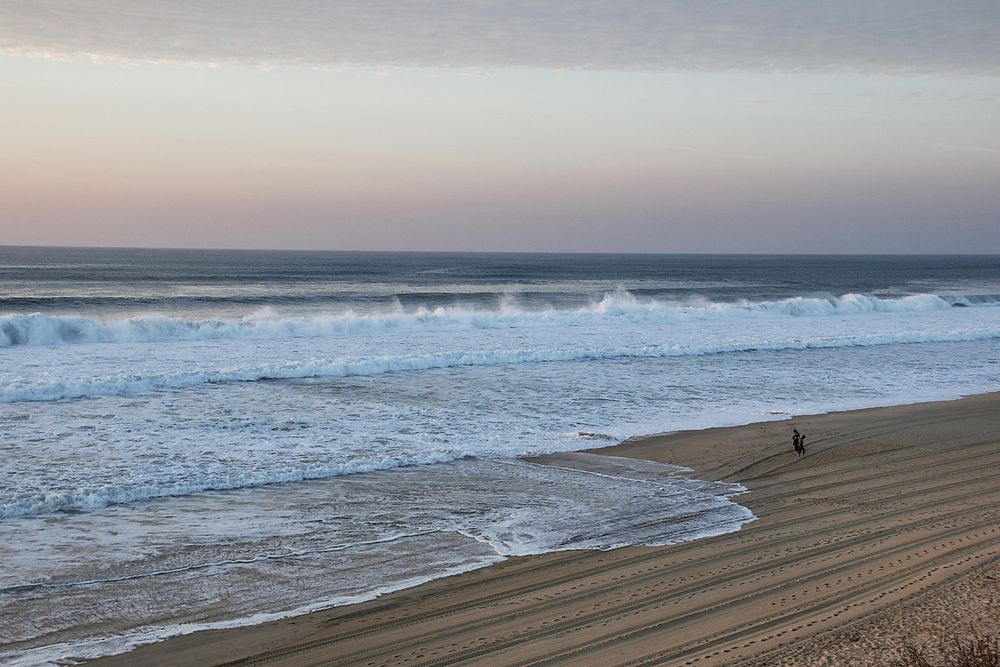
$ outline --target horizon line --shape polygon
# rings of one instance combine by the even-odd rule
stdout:
[[[943,252],[848,251],[834,252],[800,251],[767,251],[745,252],[721,251],[615,251],[593,250],[478,250],[474,249],[450,250],[347,249],[260,248],[250,247],[214,247],[166,246],[94,245],[47,244],[0,244],[0,249],[124,250],[151,251],[238,252],[306,253],[311,254],[333,253],[348,254],[427,254],[550,255],[626,255],[645,256],[668,255],[709,256],[713,255],[734,256],[897,256],[926,257],[945,256],[1000,257],[1000,252],[967,252],[963,251]]]

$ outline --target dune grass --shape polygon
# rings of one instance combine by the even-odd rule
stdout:
[[[1000,667],[1000,642],[992,636],[973,632],[971,639],[962,639],[955,637],[942,643],[937,652],[938,657],[932,657],[928,652],[910,645],[905,646],[901,651],[902,655],[895,663],[893,667]]]

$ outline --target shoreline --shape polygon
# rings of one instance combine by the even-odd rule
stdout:
[[[941,593],[996,565],[1000,554],[997,477],[986,472],[1000,462],[1000,392],[953,400],[821,414],[735,426],[648,436],[584,452],[649,460],[692,468],[695,478],[737,482],[750,489],[737,500],[760,518],[739,531],[665,547],[628,547],[607,551],[569,551],[522,557],[398,591],[362,603],[332,608],[258,625],[196,632],[86,663],[95,665],[272,664],[364,663],[383,664],[514,664],[543,659],[548,664],[611,663],[639,660],[639,664],[756,664],[795,664],[796,651],[812,646],[812,659],[865,644],[856,638],[821,650],[816,646],[848,628],[898,613],[933,590]],[[807,457],[795,460],[789,442],[793,425],[807,436]],[[979,618],[979,612],[952,610],[952,617]],[[987,630],[1000,628],[996,611]],[[552,463],[564,454],[537,458]]]

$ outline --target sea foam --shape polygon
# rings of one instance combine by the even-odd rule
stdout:
[[[590,361],[635,358],[689,357],[728,353],[842,348],[925,343],[962,342],[1000,339],[1000,328],[992,325],[972,329],[930,332],[920,331],[873,334],[835,335],[811,338],[757,339],[734,343],[702,344],[655,344],[640,346],[604,346],[468,351],[338,358],[316,358],[272,364],[254,364],[221,368],[206,368],[169,372],[132,371],[74,379],[55,379],[49,376],[23,377],[8,377],[0,389],[0,403],[49,401],[100,396],[130,396],[154,391],[185,389],[204,384],[212,384],[318,378],[370,377],[389,373],[480,366],[493,366],[532,363]]]
[[[6,519],[73,509],[99,509],[111,505],[167,497],[183,496],[206,491],[222,491],[282,483],[321,479],[421,465],[427,465],[457,460],[467,457],[466,453],[459,451],[432,451],[416,457],[375,456],[354,461],[329,465],[316,464],[262,472],[256,471],[224,476],[208,476],[196,479],[176,480],[168,483],[158,482],[129,482],[38,493],[22,493],[0,496],[0,518]]]

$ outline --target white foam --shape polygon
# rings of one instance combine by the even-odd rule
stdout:
[[[496,556],[472,561],[432,574],[402,580],[355,595],[343,596],[284,611],[257,614],[230,620],[213,622],[172,624],[138,629],[127,634],[107,637],[94,637],[75,642],[56,643],[24,651],[0,653],[0,663],[12,667],[36,667],[47,664],[56,665],[81,664],[86,661],[127,652],[143,645],[154,643],[168,638],[210,630],[217,630],[261,624],[335,607],[364,602],[400,590],[415,587],[436,579],[460,574],[485,567],[500,561],[502,557]]]
[[[94,488],[81,488],[28,494],[24,493],[11,494],[9,501],[0,505],[0,518],[13,518],[73,509],[98,509],[112,505],[165,497],[182,496],[205,491],[230,490],[274,484],[325,478],[412,466],[447,462],[465,457],[466,453],[434,451],[416,457],[377,456],[330,465],[312,465],[296,468],[261,471],[251,470],[225,476],[201,478],[193,481],[175,481],[167,483],[138,483],[134,481],[106,485]]]
[[[735,485],[678,478],[676,468],[652,463],[635,468],[640,476],[588,474],[571,467],[556,468],[513,460],[475,461],[358,478],[351,482],[304,485],[287,494],[273,488],[240,495],[237,503],[207,498],[187,505],[163,499],[144,507],[119,508],[110,545],[59,554],[72,560],[77,579],[61,570],[51,573],[45,559],[26,559],[15,582],[33,582],[7,587],[4,592],[18,594],[18,588],[46,588],[45,595],[27,595],[24,604],[66,608],[74,630],[95,631],[85,620],[93,596],[110,598],[137,587],[116,585],[143,579],[138,588],[146,593],[203,586],[197,577],[171,575],[209,568],[217,575],[253,578],[258,571],[277,573],[272,562],[281,560],[280,575],[293,582],[306,573],[333,573],[337,576],[313,576],[318,585],[305,592],[278,586],[259,593],[263,596],[224,613],[241,614],[254,610],[298,609],[219,620],[217,608],[197,617],[215,622],[150,628],[164,608],[152,611],[140,601],[102,627],[118,636],[63,643],[0,657],[21,665],[116,653],[147,642],[200,629],[232,627],[371,598],[383,593],[499,561],[509,556],[575,549],[608,549],[627,544],[667,544],[735,530],[755,518],[751,512],[727,499]],[[34,521],[7,529],[58,541],[60,529],[78,535],[103,525],[100,515],[65,515],[48,522]],[[349,525],[367,527],[346,543],[343,530],[316,530],[342,521],[345,511],[353,518]],[[164,561],[159,549],[168,538],[184,543],[184,556]],[[194,616],[188,595],[169,598],[177,618]],[[216,506],[216,525],[202,526],[191,519]],[[44,641],[45,634],[26,623],[22,641]],[[691,491],[668,483],[667,479],[705,485],[706,491]],[[350,576],[361,581],[379,581],[383,587],[361,592]],[[135,549],[153,537],[157,546],[149,556],[146,549]],[[418,510],[410,507],[412,493],[423,499]],[[256,533],[241,524],[251,517]],[[58,624],[67,621],[47,618],[46,622]],[[398,566],[398,559],[415,559]],[[627,464],[613,467],[627,472]]]
[[[852,334],[806,338],[783,338],[700,344],[671,343],[636,346],[601,346],[548,349],[465,350],[434,353],[337,358],[318,358],[282,363],[164,372],[140,371],[74,379],[56,379],[46,375],[38,377],[7,377],[0,391],[0,403],[49,401],[100,396],[130,396],[154,391],[183,389],[209,383],[228,383],[283,379],[368,377],[389,373],[443,369],[470,366],[493,366],[532,363],[644,358],[681,357],[764,350],[773,351],[865,347],[922,343],[962,342],[1000,339],[1000,327],[982,326],[975,328],[939,331],[903,331],[894,333]]]
[[[237,565],[247,565],[267,561],[273,561],[322,554],[330,554],[380,544],[387,544],[409,538],[420,537],[442,532],[437,528],[418,531],[394,534],[380,538],[345,544],[335,544],[316,549],[287,551],[275,553],[260,553],[244,558],[209,561],[169,569],[147,571],[131,575],[71,581],[56,583],[25,583],[13,584],[0,589],[0,593],[9,593],[16,590],[41,589],[66,589],[83,586],[92,586],[159,577],[164,575]]]

